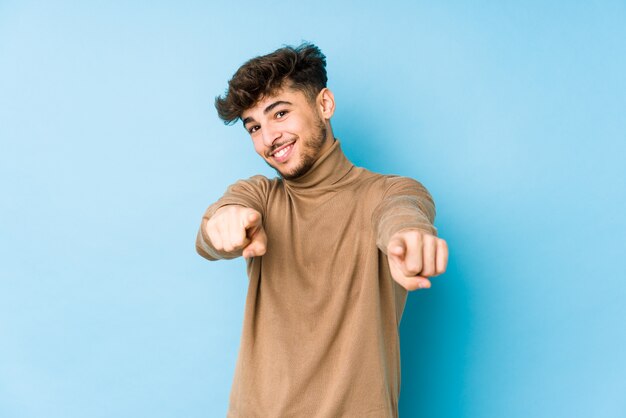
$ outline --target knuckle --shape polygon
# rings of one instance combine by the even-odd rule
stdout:
[[[420,270],[422,270],[415,267],[408,268],[408,266],[405,271],[405,274],[408,276],[413,276],[418,275],[416,274],[420,273]]]
[[[405,265],[406,271],[411,275],[415,275],[419,273],[422,269],[421,263],[420,263],[416,260],[410,260],[412,261],[407,261]]]
[[[420,274],[427,277],[431,277],[435,275],[435,268],[430,266],[429,267],[425,267],[421,272]]]

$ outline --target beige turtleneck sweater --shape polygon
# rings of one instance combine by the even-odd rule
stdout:
[[[195,245],[199,254],[210,260],[237,257],[215,250],[204,230],[205,223],[219,207],[232,204],[250,207],[260,212],[268,239],[266,255],[246,260],[249,282],[239,354],[232,385],[228,418],[283,418],[396,417],[400,387],[400,353],[398,329],[408,293],[391,278],[385,250],[390,237],[401,229],[414,228],[437,234],[433,225],[435,210],[431,196],[419,182],[408,178],[382,175],[354,166],[342,152],[339,141],[335,141],[304,176],[294,180],[257,176],[231,184],[223,197],[207,209]]]

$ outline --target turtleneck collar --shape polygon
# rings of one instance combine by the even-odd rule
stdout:
[[[283,180],[288,187],[296,189],[307,189],[316,188],[333,185],[342,179],[354,166],[346,157],[341,148],[339,140],[336,137],[331,147],[322,154],[308,171],[303,175],[297,178],[289,180]]]

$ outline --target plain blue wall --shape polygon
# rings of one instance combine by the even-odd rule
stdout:
[[[412,176],[426,185],[437,201],[439,233],[450,246],[449,270],[429,290],[410,294],[401,326],[403,379],[400,409],[402,417],[626,417],[626,273],[626,6],[623,1],[573,2],[304,2],[223,2],[210,2],[0,1],[0,418],[160,417],[224,417],[238,348],[247,282],[243,261],[208,263],[195,254],[194,239],[202,212],[233,181],[258,173],[274,175],[256,155],[242,127],[223,127],[211,105],[237,67],[249,58],[304,39],[317,43],[328,57],[329,84],[339,104],[332,125],[354,163],[376,171]]]

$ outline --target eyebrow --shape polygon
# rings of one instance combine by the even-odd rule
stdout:
[[[269,105],[264,109],[263,113],[266,114],[273,110],[276,107],[282,105],[292,105],[292,103],[288,101],[283,100],[279,100],[275,102],[274,102]],[[250,117],[246,117],[248,118],[243,119],[243,123],[244,127],[247,123],[255,121],[254,120],[254,118]]]

